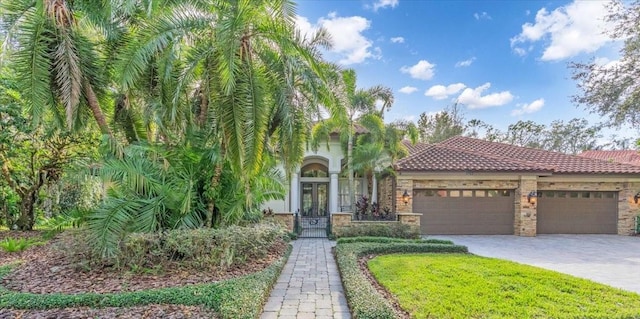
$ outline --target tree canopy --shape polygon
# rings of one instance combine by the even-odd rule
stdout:
[[[573,101],[577,104],[608,119],[607,124],[617,126],[628,124],[637,127],[640,122],[640,0],[629,3],[621,1],[613,1],[609,8],[610,12],[607,18],[608,22],[614,23],[615,27],[609,34],[612,39],[623,41],[619,60],[602,63],[598,63],[594,60],[586,63],[576,62],[570,64],[573,74],[573,79],[577,81],[580,92],[573,97]]]

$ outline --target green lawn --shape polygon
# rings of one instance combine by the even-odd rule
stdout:
[[[401,306],[414,318],[640,318],[640,295],[624,291],[600,284],[547,270],[497,259],[487,258],[466,254],[394,254],[379,256],[369,261],[369,268],[379,282],[398,298]]]

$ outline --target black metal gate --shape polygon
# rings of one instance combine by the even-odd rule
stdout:
[[[299,238],[327,238],[327,235],[330,231],[330,221],[329,217],[324,216],[320,217],[310,217],[306,216],[302,217],[297,213],[295,216],[295,228]]]

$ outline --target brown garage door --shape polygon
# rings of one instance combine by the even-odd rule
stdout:
[[[593,192],[585,191],[581,192],[571,191],[539,191],[537,202],[537,233],[542,234],[617,234],[617,192]]]
[[[514,190],[452,190],[420,189],[413,192],[413,212],[422,213],[421,226],[423,234],[514,234]]]

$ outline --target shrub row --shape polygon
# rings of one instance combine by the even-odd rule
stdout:
[[[396,318],[396,314],[391,303],[373,287],[364,273],[360,270],[358,262],[359,258],[365,255],[372,254],[411,253],[466,253],[468,249],[464,246],[445,244],[422,243],[413,241],[405,241],[403,242],[391,242],[387,243],[375,242],[366,242],[338,243],[336,247],[336,257],[349,306],[353,315],[354,319],[389,319]]]
[[[348,226],[333,227],[333,233],[336,238],[351,237],[390,237],[395,238],[416,239],[420,238],[420,226],[404,224],[396,222],[392,222],[376,223],[372,222],[370,223],[352,223]]]
[[[439,239],[404,239],[400,238],[378,237],[347,237],[343,238],[339,238],[336,243],[346,243],[363,242],[386,243],[421,243],[442,244],[447,244],[452,246],[453,242],[449,240]]]
[[[223,318],[255,318],[260,315],[262,308],[290,253],[290,247],[285,256],[262,271],[245,276],[215,283],[130,292],[105,294],[88,293],[82,294],[39,294],[12,292],[0,286],[0,309],[10,308],[17,309],[44,309],[78,307],[90,307],[94,308],[107,307],[127,307],[151,304],[203,305],[216,311]],[[0,279],[9,272],[10,266],[0,267]]]
[[[214,269],[224,270],[232,266],[244,264],[246,261],[265,257],[273,245],[287,238],[286,228],[274,223],[261,223],[248,226],[231,226],[219,229],[205,228],[188,230],[182,229],[169,231],[161,233],[138,233],[130,234],[121,241],[120,252],[115,259],[107,261],[118,268],[136,270],[154,267],[158,268],[167,263],[177,262],[182,266],[199,271],[204,271]],[[91,247],[86,239],[86,231],[81,230],[72,234],[73,240],[62,241],[69,247],[62,247],[73,256],[90,259],[92,264],[105,262],[91,251]]]

